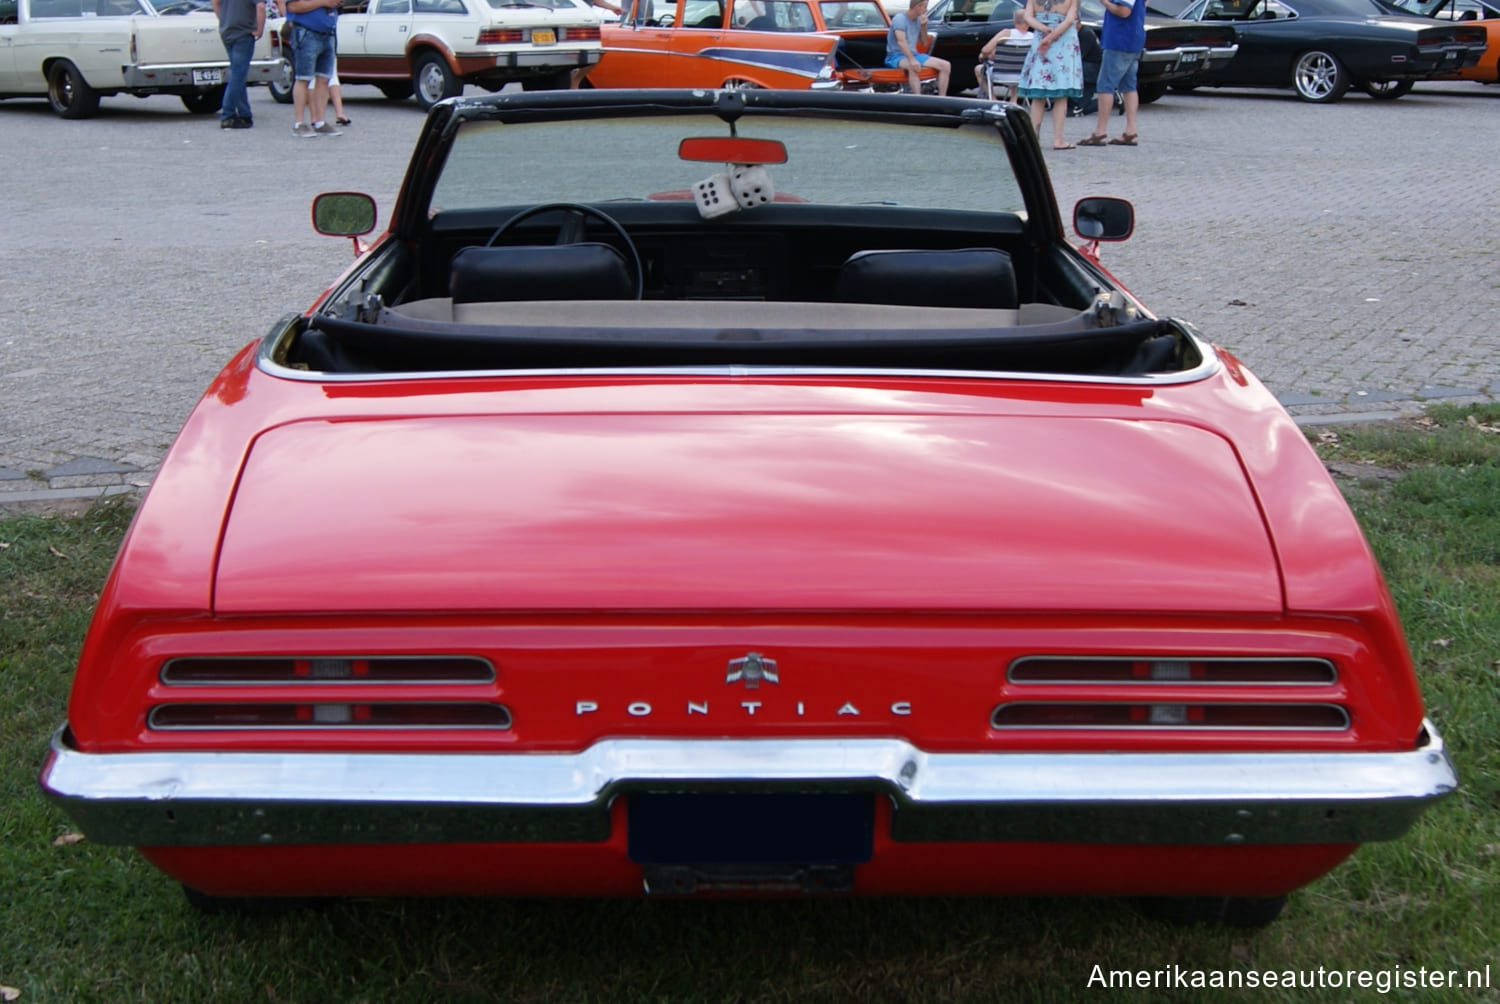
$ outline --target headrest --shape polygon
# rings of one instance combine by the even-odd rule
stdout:
[[[939,306],[992,309],[1015,309],[1019,304],[1016,278],[1009,254],[993,247],[944,250],[867,250],[854,253],[844,262],[835,285],[835,301],[915,306]]]
[[[449,293],[454,303],[467,303],[524,300],[563,300],[636,299],[636,285],[624,258],[614,247],[599,242],[553,245],[466,247],[455,254],[450,267]]]

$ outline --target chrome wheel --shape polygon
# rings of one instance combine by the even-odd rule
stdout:
[[[274,101],[281,104],[287,104],[293,102],[294,72],[291,60],[283,57],[276,72],[268,83],[268,90]]]
[[[1303,100],[1316,103],[1331,103],[1341,99],[1349,86],[1348,75],[1335,56],[1327,52],[1315,50],[1303,54],[1296,62],[1293,74],[1293,86]]]
[[[429,52],[419,59],[414,74],[414,89],[418,103],[425,109],[444,99],[456,96],[462,92],[462,85],[450,70],[442,56]]]
[[[730,78],[723,83],[722,89],[727,90],[746,90],[761,89],[761,85],[741,78]]]

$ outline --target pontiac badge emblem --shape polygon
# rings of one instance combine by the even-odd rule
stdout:
[[[763,657],[760,653],[750,652],[745,657],[729,660],[725,683],[732,684],[743,680],[747,689],[758,689],[762,680],[779,685],[779,680],[776,660]]]

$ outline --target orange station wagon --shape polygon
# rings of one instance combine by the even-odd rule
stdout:
[[[904,84],[904,72],[883,67],[889,16],[877,0],[682,0],[665,10],[653,9],[650,0],[639,0],[619,23],[602,26],[604,56],[587,81],[595,87],[703,87],[802,89],[900,90]],[[923,70],[923,82],[936,81],[936,71]]]

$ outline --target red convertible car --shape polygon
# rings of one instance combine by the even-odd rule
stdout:
[[[414,894],[575,895],[1093,894],[1148,897],[1188,916],[1267,923],[1288,893],[1335,867],[1363,842],[1396,839],[1457,780],[1423,704],[1391,598],[1352,514],[1297,426],[1249,371],[1183,321],[1153,315],[1097,263],[1097,243],[1131,233],[1130,204],[1091,196],[1072,213],[1084,249],[1069,244],[1029,119],[1018,107],[953,98],[830,92],[596,90],[480,96],[433,107],[386,227],[318,301],[246,347],[208,388],[161,467],[104,589],[40,783],[94,841],[134,846],[205,906],[236,898]],[[355,237],[375,227],[370,198],[335,192],[313,202],[318,230]],[[941,186],[889,165],[944,163]],[[495,170],[519,155],[547,171]]]

